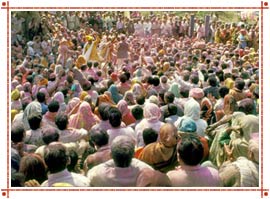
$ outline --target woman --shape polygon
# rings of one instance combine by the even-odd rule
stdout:
[[[59,91],[55,93],[52,99],[53,100],[58,101],[60,106],[59,109],[60,112],[65,112],[66,108],[66,105],[64,100],[64,96],[62,92]]]
[[[118,92],[117,87],[117,86],[113,84],[109,87],[108,91],[111,93],[111,96],[115,104],[116,102],[116,104],[124,97]]]
[[[145,145],[143,139],[143,130],[147,128],[152,128],[156,131],[159,132],[159,131],[161,127],[164,123],[160,121],[161,113],[161,111],[157,104],[151,103],[146,103],[143,113],[144,115],[144,119],[136,125],[135,130],[135,131],[137,135],[137,147],[140,147]]]
[[[126,91],[124,95],[124,98],[123,98],[128,104],[128,106],[132,106],[136,104],[133,94],[131,91]]]
[[[84,101],[80,104],[80,105],[77,113],[74,114],[70,116],[69,123],[69,127],[76,128],[78,129],[83,128],[88,131],[92,128],[91,127],[100,121],[98,117],[92,112],[90,104]]]
[[[130,110],[129,110],[127,102],[124,100],[120,100],[117,105],[117,107],[120,111],[122,114],[122,120],[126,125],[127,126],[136,122],[136,120],[133,116]]]

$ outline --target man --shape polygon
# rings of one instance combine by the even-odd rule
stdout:
[[[91,186],[98,187],[132,187],[136,186],[138,177],[143,169],[147,168],[153,170],[150,166],[141,161],[137,159],[133,158],[134,154],[135,145],[133,140],[129,136],[121,135],[114,139],[111,146],[111,153],[112,159],[93,168],[89,170],[87,176],[90,180]]]
[[[122,135],[126,135],[133,139],[134,141],[135,142],[136,142],[136,138],[135,131],[130,127],[124,127],[121,125],[122,121],[122,115],[118,108],[112,107],[111,107],[109,111],[109,121],[112,127],[112,128],[107,131],[109,136],[109,145],[111,145],[113,140],[118,136]]]
[[[203,157],[203,146],[198,137],[194,135],[190,134],[183,134],[177,146],[177,156],[180,166],[173,170],[168,172],[167,174],[170,180],[171,180],[172,186],[177,187],[221,187],[221,181],[219,177],[218,172],[216,169],[208,167],[201,167],[200,163]]]
[[[68,184],[71,186],[80,187],[86,187],[90,185],[89,179],[82,175],[67,171],[67,167],[69,160],[66,147],[61,143],[57,142],[53,142],[48,145],[45,149],[45,153],[44,158],[46,164],[49,172],[48,176],[48,180],[47,180],[41,184],[41,186],[46,187],[50,187],[55,186],[55,184],[63,183]]]
[[[96,33],[94,33],[93,36],[89,35],[86,36],[87,43],[84,45],[83,50],[83,54],[86,60],[87,63],[89,61],[94,62],[100,62],[101,60],[101,59],[98,54],[97,47],[100,41],[100,39]]]
[[[111,150],[108,144],[109,138],[109,137],[108,133],[104,130],[100,129],[95,129],[97,130],[91,130],[90,133],[90,141],[94,144],[95,148],[97,151],[94,153],[89,155],[86,159],[84,163],[84,169],[86,172],[90,169],[99,164],[111,159]]]

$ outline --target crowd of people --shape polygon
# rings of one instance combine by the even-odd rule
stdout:
[[[218,11],[209,15],[210,21],[206,22],[206,18],[196,16],[195,12],[149,12],[63,11],[17,12],[13,11],[11,18],[11,137],[11,186],[19,187],[150,187],[259,187],[259,114],[260,110],[259,61],[259,26],[257,18],[251,22],[246,19],[228,23],[219,19]]]

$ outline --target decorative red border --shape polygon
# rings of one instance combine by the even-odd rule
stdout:
[[[269,189],[263,188],[263,136],[263,76],[263,21],[264,17],[263,12],[264,9],[269,9],[268,2],[261,1],[261,7],[12,7],[9,6],[9,1],[6,2],[2,2],[2,6],[1,9],[7,10],[7,160],[7,186],[5,189],[1,189],[3,198],[5,196],[9,199],[9,192],[12,191],[68,191],[72,192],[77,191],[135,191],[215,191],[252,191],[261,191],[261,198],[268,195]],[[121,188],[110,188],[106,189],[98,188],[83,188],[55,189],[43,188],[45,189],[37,188],[33,189],[29,188],[9,188],[10,179],[10,175],[9,170],[10,165],[9,161],[10,157],[9,142],[10,138],[9,134],[10,130],[9,121],[9,117],[10,109],[9,111],[10,81],[10,73],[9,69],[10,65],[9,62],[10,56],[9,51],[10,47],[9,34],[10,23],[9,19],[10,15],[10,10],[34,10],[61,10],[78,10],[76,9],[85,10],[146,10],[167,10],[165,9],[174,10],[234,10],[261,10],[261,37],[260,41],[261,53],[261,65],[260,63],[261,70],[260,75],[261,91],[260,95],[261,101],[261,151],[261,188],[247,188],[249,189],[239,188],[223,188],[225,189],[217,188],[218,189],[212,188],[208,189],[194,188],[185,189],[179,188],[171,188],[173,189],[165,188],[129,188],[125,189]]]

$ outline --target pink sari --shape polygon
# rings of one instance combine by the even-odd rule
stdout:
[[[83,101],[80,105],[77,113],[70,116],[69,123],[69,127],[75,128],[78,129],[83,128],[89,131],[92,127],[94,125],[100,121],[98,117],[92,112],[91,107],[88,102]]]

